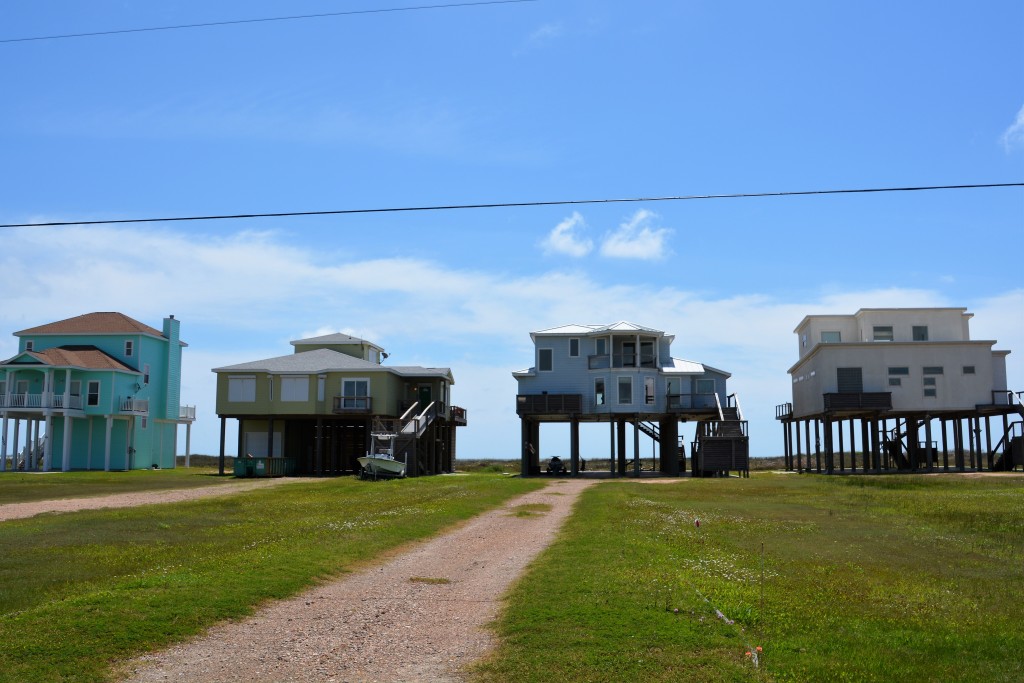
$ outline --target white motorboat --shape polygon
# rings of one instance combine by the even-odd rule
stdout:
[[[375,432],[371,434],[372,450],[365,456],[359,457],[358,461],[362,469],[360,473],[361,477],[384,478],[400,478],[406,476],[406,463],[395,458],[393,453],[396,434],[392,432]],[[386,442],[387,446],[383,447]]]

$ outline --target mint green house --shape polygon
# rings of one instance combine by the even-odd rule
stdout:
[[[449,367],[384,365],[387,355],[379,345],[356,337],[338,333],[290,342],[295,353],[213,369],[217,376],[216,410],[221,419],[221,463],[225,456],[226,420],[235,419],[238,423],[237,453],[275,472],[320,475],[353,474],[361,469],[357,459],[371,451],[374,435],[394,432],[394,456],[407,464],[408,477],[453,471],[455,457],[456,427],[467,425],[465,410],[451,404],[450,392],[455,380]]]
[[[161,331],[116,312],[95,312],[15,332],[19,340],[17,355],[0,363],[0,419],[3,425],[0,446],[0,470],[119,470],[174,467],[178,424],[190,426],[195,417],[195,407],[180,405],[182,342],[179,337],[180,322],[172,315],[164,319]]]

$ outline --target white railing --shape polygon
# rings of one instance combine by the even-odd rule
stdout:
[[[196,412],[196,406],[181,405],[179,408],[179,420],[195,420]]]
[[[64,394],[55,394],[49,397],[45,394],[32,394],[22,393],[20,394],[13,394],[9,397],[0,395],[0,408],[25,409],[42,409],[47,408],[64,409]],[[68,402],[69,409],[82,410],[82,398],[78,396],[71,396]]]
[[[120,412],[122,413],[145,414],[149,412],[149,399],[123,398],[120,403]]]

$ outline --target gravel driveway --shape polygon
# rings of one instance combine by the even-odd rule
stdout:
[[[528,565],[554,538],[581,492],[594,481],[556,481],[541,490],[515,498],[499,508],[483,514],[445,534],[419,544],[399,556],[315,588],[295,598],[269,604],[251,618],[214,627],[203,636],[179,646],[132,661],[122,669],[127,681],[248,681],[378,681],[461,681],[460,669],[484,655],[494,640],[485,626],[497,616],[503,594]]]

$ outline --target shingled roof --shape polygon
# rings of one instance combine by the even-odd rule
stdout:
[[[145,334],[163,338],[162,332],[118,312],[94,312],[16,332],[14,336],[74,334]]]
[[[137,373],[138,371],[125,364],[94,346],[84,345],[70,345],[38,351],[31,351],[25,352],[15,358],[30,356],[44,365],[59,367],[70,367],[82,369],[109,369]],[[9,365],[17,365],[24,364],[12,360],[2,364]]]

